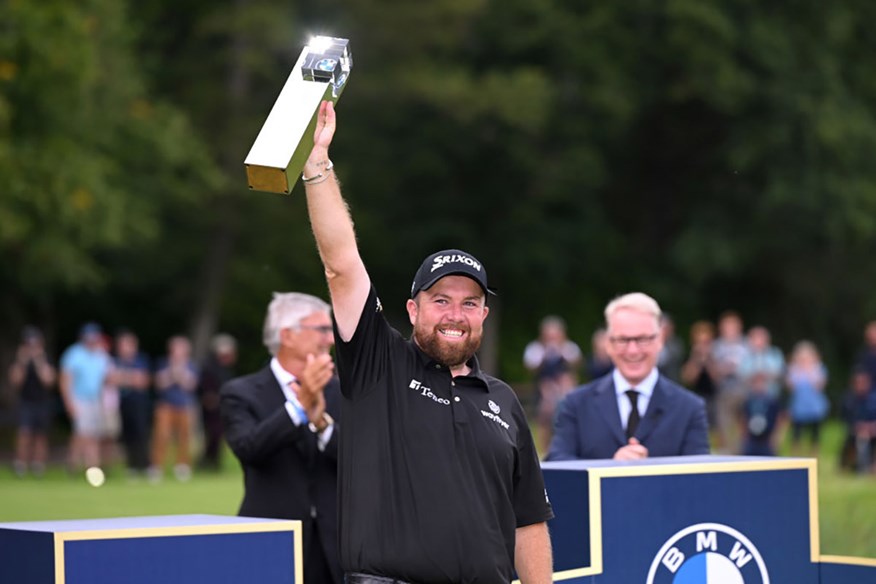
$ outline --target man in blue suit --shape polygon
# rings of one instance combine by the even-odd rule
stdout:
[[[615,368],[613,372],[576,389],[565,398],[558,408],[554,435],[546,460],[601,459],[633,460],[650,457],[705,454],[709,453],[707,417],[703,400],[660,374],[657,368],[657,361],[663,344],[660,326],[661,310],[654,299],[642,293],[631,293],[615,299],[604,309],[609,339],[608,351]]]

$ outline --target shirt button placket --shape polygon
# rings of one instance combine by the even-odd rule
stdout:
[[[450,384],[451,388],[452,403],[451,405],[453,413],[454,421],[457,423],[463,422],[465,417],[461,405],[461,398],[457,393],[455,381],[451,380]]]

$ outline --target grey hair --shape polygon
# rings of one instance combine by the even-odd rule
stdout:
[[[237,350],[237,341],[232,335],[225,333],[218,333],[212,337],[210,344],[211,350],[215,353],[233,352]]]
[[[639,292],[635,292],[622,295],[617,297],[607,304],[604,312],[606,323],[608,323],[612,315],[619,310],[626,309],[653,316],[659,327],[662,312],[656,300],[646,294]]]
[[[318,297],[301,293],[280,293],[274,292],[272,300],[268,307],[263,330],[263,342],[271,355],[276,355],[280,345],[280,330],[299,326],[302,320],[313,314],[321,312],[330,314],[331,310],[330,305]]]

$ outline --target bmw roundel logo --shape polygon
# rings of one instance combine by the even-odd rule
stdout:
[[[761,555],[748,538],[738,531],[726,525],[715,523],[701,523],[682,529],[667,540],[654,557],[646,580],[646,584],[769,584],[769,576]]]
[[[337,60],[328,58],[321,60],[317,62],[315,68],[319,70],[329,72],[333,71],[337,63]]]

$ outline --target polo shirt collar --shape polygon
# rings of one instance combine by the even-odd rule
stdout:
[[[629,389],[634,388],[639,392],[650,398],[653,392],[655,386],[658,380],[659,374],[656,366],[639,384],[633,385],[622,376],[615,366],[612,375],[615,391],[617,396],[621,396]]]

